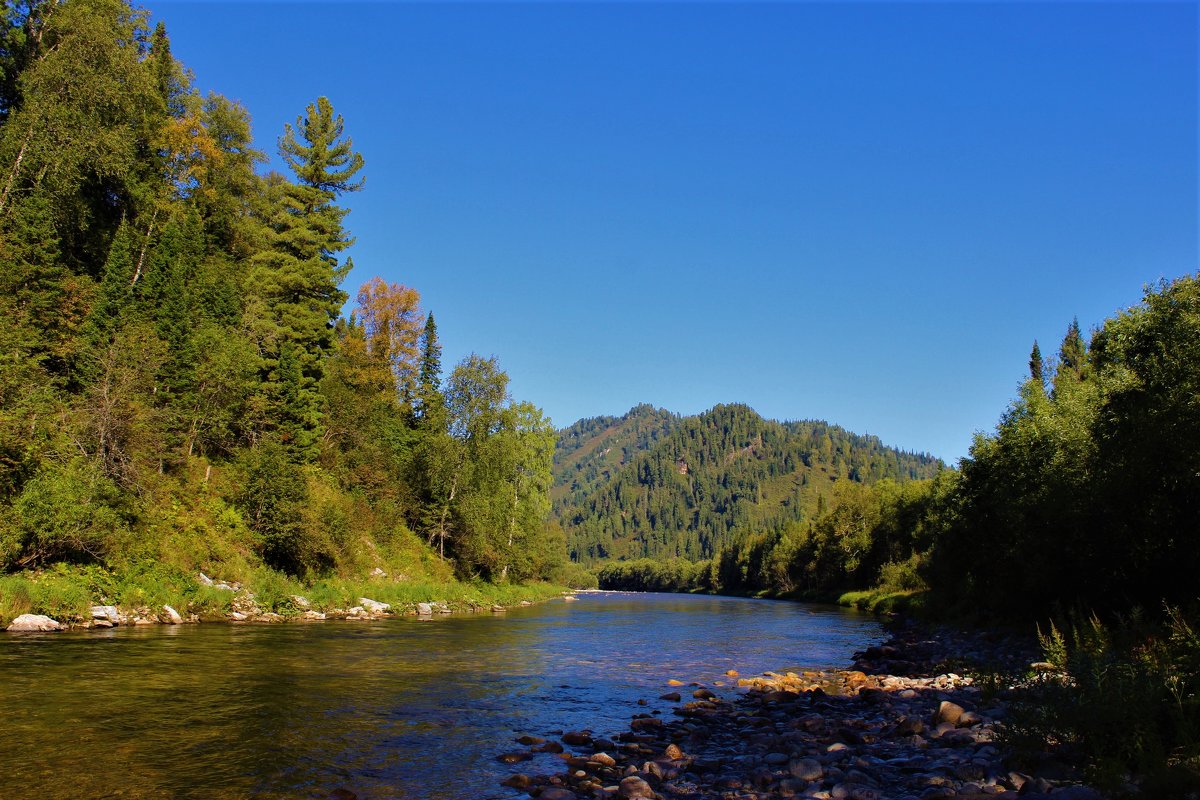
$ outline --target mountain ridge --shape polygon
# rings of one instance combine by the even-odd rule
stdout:
[[[684,416],[642,403],[623,415],[584,418],[559,431],[551,495],[553,514],[566,533],[571,558],[586,565],[611,559],[678,557],[696,561],[709,558],[742,537],[817,516],[832,486],[841,479],[869,484],[886,478],[900,481],[930,478],[946,465],[928,453],[913,453],[886,446],[877,436],[856,434],[822,420],[778,421],[764,418],[745,403],[720,404],[697,415]]]

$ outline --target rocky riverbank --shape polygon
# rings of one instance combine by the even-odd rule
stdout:
[[[160,624],[172,625],[218,621],[241,623],[277,623],[293,621],[321,621],[329,619],[372,620],[395,616],[414,616],[422,618],[458,613],[505,613],[509,607],[497,604],[482,605],[466,602],[437,601],[391,604],[366,597],[357,597],[357,603],[348,607],[319,610],[304,596],[292,595],[283,603],[265,608],[253,591],[236,583],[212,579],[200,572],[197,578],[199,584],[218,592],[229,592],[229,600],[220,612],[197,613],[185,609],[182,613],[171,605],[124,607],[109,605],[92,605],[89,613],[60,619],[40,614],[20,614],[4,629],[10,632],[49,632],[76,629],[106,628]],[[519,607],[534,605],[532,601],[522,600],[513,605]],[[566,595],[565,599],[574,600],[574,596]]]
[[[891,623],[891,640],[858,654],[851,670],[739,676],[731,670],[728,681],[679,685],[658,698],[673,705],[670,718],[660,712],[635,714],[627,731],[605,739],[586,731],[567,732],[551,742],[528,736],[516,740],[529,750],[506,753],[499,758],[516,764],[534,752],[559,752],[565,771],[552,775],[513,774],[503,784],[543,800],[574,800],[578,798],[720,798],[724,800],[771,800],[782,797],[820,800],[930,800],[934,798],[1096,800],[1101,797],[1064,764],[1046,761],[1036,766],[1017,765],[996,740],[996,724],[1009,715],[1012,692],[998,676],[1038,667],[1035,642],[1010,636],[927,628],[908,622]]]

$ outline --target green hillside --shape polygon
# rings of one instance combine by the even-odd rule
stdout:
[[[869,483],[888,477],[899,481],[932,477],[944,465],[927,454],[909,454],[883,445],[877,437],[857,435],[822,421],[779,422],[763,418],[746,405],[720,405],[699,415],[684,418],[643,404],[621,417],[600,417],[582,420],[559,433],[554,469],[553,512],[567,534],[569,552],[574,560],[587,564],[609,559],[664,558],[708,559],[746,534],[777,529],[788,522],[815,516],[837,481]]]

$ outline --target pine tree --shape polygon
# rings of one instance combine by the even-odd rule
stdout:
[[[1042,355],[1037,341],[1035,339],[1031,352],[1029,362],[1030,375],[1032,379],[1040,385],[1044,384],[1044,364]]]
[[[324,371],[324,360],[336,344],[333,325],[347,296],[338,286],[352,265],[338,263],[337,254],[353,242],[341,225],[348,210],[334,204],[339,194],[360,189],[363,182],[350,180],[362,168],[363,158],[351,149],[351,141],[343,136],[343,120],[334,114],[328,99],[321,97],[294,126],[287,125],[279,143],[280,154],[295,173],[298,183],[292,184],[277,176],[268,180],[259,213],[264,248],[252,256],[248,287],[258,302],[251,304],[252,327],[264,353],[264,367],[268,374],[278,368],[283,345],[290,344],[299,374],[294,408],[303,408],[303,413],[291,415],[293,423],[310,426],[295,442],[317,442],[320,438],[320,398],[317,390]],[[315,453],[310,447],[300,448],[311,457]]]

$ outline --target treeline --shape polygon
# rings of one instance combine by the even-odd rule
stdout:
[[[328,99],[319,98],[281,132],[277,151],[291,174],[259,173],[265,157],[254,147],[248,111],[220,94],[201,95],[172,53],[166,29],[123,0],[34,0],[0,7],[0,328],[0,571],[34,569],[61,562],[122,566],[164,561],[217,574],[259,563],[296,576],[360,573],[379,566],[394,574],[471,577],[518,581],[558,575],[565,557],[563,533],[546,522],[555,432],[536,406],[511,399],[506,376],[494,359],[471,355],[443,376],[437,326],[413,289],[374,278],[357,291],[355,311],[345,319],[343,281],[351,269],[344,197],[362,188],[363,161]]]
[[[840,480],[812,518],[741,536],[710,559],[685,570],[695,589],[832,597],[847,590],[877,587],[899,591],[925,589],[938,607],[992,619],[1036,619],[1075,607],[1106,613],[1197,603],[1196,575],[1200,573],[1200,277],[1190,275],[1148,290],[1141,304],[1110,318],[1089,338],[1072,322],[1055,357],[1044,359],[1036,342],[1030,360],[1030,373],[992,435],[978,435],[959,470],[944,470],[930,480],[906,482],[883,480],[867,485]],[[667,563],[652,571],[634,562],[608,565],[600,574],[602,585],[662,587],[677,585],[681,570]]]
[[[585,419],[560,434],[553,510],[566,532],[572,558],[585,564],[613,559],[678,558],[693,561],[709,559],[756,531],[780,531],[821,513],[830,500],[843,492],[842,484],[863,485],[886,479],[900,481],[932,477],[942,468],[941,462],[927,455],[905,453],[885,446],[874,436],[860,436],[821,421],[779,422],[764,419],[746,405],[720,405],[697,416],[679,417],[641,405],[622,418]]]

